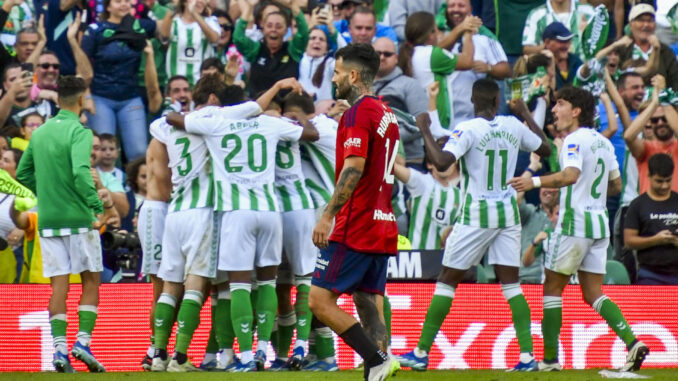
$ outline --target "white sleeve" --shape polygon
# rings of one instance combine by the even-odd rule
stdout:
[[[263,111],[260,107],[258,103],[253,101],[249,101],[244,103],[232,106],[221,107],[218,112],[219,116],[225,119],[244,119],[249,118],[255,116],[259,114]]]
[[[410,175],[408,182],[405,184],[411,196],[420,196],[430,191],[428,186],[430,183],[426,181],[428,175],[422,173],[409,167]]]
[[[458,125],[456,129],[451,132],[450,137],[442,150],[449,152],[453,154],[457,160],[463,156],[470,148],[473,142],[472,130],[464,127],[466,126],[463,122],[462,124]]]
[[[501,62],[507,62],[508,59],[503,48],[500,43],[496,40],[489,37],[486,37],[487,45],[486,49],[487,51],[486,56],[487,62],[491,65],[495,65]]]
[[[287,141],[299,141],[303,132],[303,127],[300,125],[287,119],[277,118],[270,118],[276,122],[275,129],[278,134],[280,140]]]
[[[619,164],[617,160],[613,145],[610,141],[606,139],[606,142],[608,146],[608,150],[609,154],[607,159],[608,161],[607,165],[609,169],[608,172],[612,174],[616,171],[616,174],[620,172]],[[615,178],[611,177],[610,179],[611,181]]]
[[[561,169],[563,170],[568,167],[572,167],[577,169],[581,171],[583,167],[583,163],[582,146],[579,141],[570,135],[565,138],[563,143],[561,155],[562,162]]]
[[[513,117],[514,121],[520,129],[519,131],[522,131],[521,138],[520,149],[527,152],[532,152],[536,150],[541,146],[542,142],[541,138],[533,132],[530,129],[517,119]]]
[[[166,120],[164,117],[155,120],[151,124],[149,128],[149,133],[150,131],[151,136],[160,142],[166,145],[168,138],[168,130],[166,124]]]
[[[428,112],[431,121],[430,130],[432,135],[436,140],[442,137],[449,136],[451,132],[448,130],[444,129],[440,123],[438,111],[436,109]]]
[[[543,129],[544,127],[547,109],[546,101],[545,101],[544,97],[537,98],[535,110],[533,112],[533,118],[538,125]]]
[[[523,31],[522,46],[533,46],[538,45],[541,40],[541,36],[538,36],[538,24],[539,20],[536,16],[536,9],[532,9],[528,15],[525,21],[525,25]]]
[[[219,116],[214,113],[218,108],[210,107],[195,111],[185,115],[184,124],[187,132],[199,135],[210,135],[214,133],[218,123]]]
[[[213,16],[208,16],[210,17],[205,17],[204,20],[209,27],[215,32],[219,35],[221,35],[221,27],[219,23],[217,18]],[[214,44],[213,45],[219,44],[218,43],[218,42]]]

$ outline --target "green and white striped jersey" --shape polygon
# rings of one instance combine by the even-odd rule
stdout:
[[[454,224],[456,219],[461,202],[460,189],[451,184],[446,187],[435,180],[431,174],[424,174],[410,168],[410,177],[406,186],[411,196],[411,205],[412,205],[408,237],[414,250],[426,250],[441,249],[440,240],[442,230],[446,227]]]
[[[526,19],[523,31],[522,46],[536,46],[543,43],[542,36],[544,31],[549,24],[558,21],[565,25],[576,36],[572,40],[570,52],[580,56],[584,59],[581,49],[581,38],[583,29],[596,12],[590,4],[583,4],[578,1],[570,0],[570,11],[565,13],[556,13],[553,8],[550,1],[547,0],[544,5],[539,6],[531,10]]]
[[[166,69],[169,77],[176,75],[183,75],[187,77],[191,85],[195,84],[198,80],[200,75],[200,66],[203,60],[215,55],[214,47],[209,42],[197,22],[187,24],[182,20],[180,16],[175,16],[172,22],[169,47],[167,51],[166,62]],[[212,16],[204,18],[206,24],[217,33],[221,34],[221,29],[216,18]]]
[[[514,173],[519,150],[532,152],[541,146],[541,138],[532,132],[516,118],[512,116],[496,116],[491,122],[483,118],[476,118],[457,124],[443,150],[453,154],[460,163],[460,171],[462,175],[461,186],[463,197],[461,213],[457,222],[467,225],[484,228],[502,228],[520,224],[520,220],[515,190],[507,185],[507,181]]]
[[[168,208],[169,213],[198,208],[214,206],[214,189],[209,154],[203,137],[178,130],[167,123],[163,116],[150,124],[150,132],[153,137],[166,146],[172,177],[172,192]]]
[[[300,145],[299,141],[280,141],[277,146],[276,155],[275,178],[275,190],[283,212],[315,208],[311,196],[306,186],[301,162]],[[293,124],[293,121],[283,118],[281,119]]]
[[[279,141],[299,141],[303,130],[301,126],[271,116],[263,115],[249,119],[226,117],[222,108],[208,107],[187,115],[185,122],[187,131],[204,136],[212,159],[216,193],[215,210],[220,211],[243,210],[268,211],[280,211],[274,187],[275,173],[276,148]],[[256,111],[260,110],[256,103],[248,101],[256,106]]]
[[[319,132],[319,140],[312,142],[301,142],[301,149],[302,169],[305,179],[305,183],[312,196],[315,208],[319,207],[328,203],[334,191],[335,181],[336,147],[336,133],[338,126],[337,122],[323,114],[319,114],[310,120]]]
[[[415,46],[412,56],[413,76],[422,86],[426,87],[435,81],[439,83],[439,93],[436,100],[436,104],[440,123],[443,129],[450,130],[454,127],[453,117],[454,113],[454,98],[452,93],[453,89],[452,81],[457,62],[457,56],[447,50],[434,46],[429,45],[427,46]]]
[[[32,15],[34,14],[27,2],[22,2],[20,5],[12,7],[8,15],[8,17],[0,35],[0,40],[4,46],[12,50],[15,44],[17,34],[28,22],[32,21],[36,22]],[[3,0],[0,4],[4,3]]]
[[[579,128],[564,139],[560,157],[561,170],[570,167],[577,168],[580,172],[577,182],[560,191],[559,219],[556,228],[556,232],[569,236],[596,239],[609,237],[609,217],[606,209],[608,182],[619,176],[619,167],[614,153],[614,149],[609,140],[595,130],[588,128]]]

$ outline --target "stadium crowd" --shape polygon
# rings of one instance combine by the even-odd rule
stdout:
[[[315,209],[327,204],[334,189],[334,148],[337,126],[350,104],[335,97],[335,51],[352,44],[371,44],[381,61],[373,86],[374,94],[392,109],[400,129],[400,150],[393,166],[396,181],[392,201],[403,250],[442,250],[455,222],[468,217],[461,182],[467,168],[458,164],[438,169],[426,148],[419,124],[422,117],[431,120],[431,132],[442,147],[459,123],[475,118],[471,94],[475,82],[486,77],[496,82],[503,93],[498,115],[515,115],[527,124],[535,123],[548,139],[550,155],[520,152],[514,173],[503,173],[501,178],[546,176],[561,171],[559,160],[565,135],[555,127],[557,91],[572,86],[590,91],[597,103],[594,126],[612,145],[621,174],[622,192],[606,196],[609,225],[602,222],[585,235],[608,238],[607,284],[678,285],[678,79],[678,0],[650,1],[608,0],[269,0],[5,0],[0,7],[2,95],[0,99],[0,168],[16,180],[18,167],[35,131],[60,114],[57,83],[61,76],[78,75],[87,87],[78,120],[92,132],[91,177],[108,218],[104,236],[102,282],[147,281],[146,255],[160,262],[161,250],[143,245],[144,224],[138,210],[159,200],[150,178],[159,176],[153,142],[174,136],[153,122],[164,116],[186,114],[211,104],[208,80],[223,83],[230,100],[256,99],[268,118],[289,118],[304,126],[300,143],[278,143],[275,189],[283,214]],[[43,264],[36,210],[14,213],[13,195],[0,195],[0,283],[50,283]],[[545,187],[517,194],[517,208],[522,227],[520,283],[543,283],[545,256],[559,218],[561,194],[568,188]],[[179,280],[153,279],[159,310],[171,319],[176,306],[181,321],[189,291],[201,294],[194,300],[202,302],[202,285],[186,288],[183,303],[167,283],[183,283],[183,272]],[[293,273],[288,283],[287,306],[279,300],[277,327],[290,327],[309,310],[289,302],[290,285],[309,288],[311,269],[298,270],[292,262]],[[299,177],[304,185],[285,182],[291,174],[282,172],[296,155],[316,169]],[[213,293],[213,316],[219,315],[221,299],[241,297],[233,287]],[[169,208],[183,211],[190,192],[184,189],[173,189]],[[498,281],[487,260],[476,267],[476,280]],[[208,126],[192,127],[189,116],[176,122],[189,132],[211,136]],[[309,223],[301,213],[282,217],[285,227]],[[332,338],[326,326],[310,334],[317,343]],[[246,200],[253,210],[263,210],[269,194],[256,200]],[[260,300],[263,286],[276,277],[257,272]],[[596,21],[604,24],[607,40],[595,41]],[[231,188],[226,203],[247,199]],[[250,138],[243,150],[252,154],[255,139]],[[303,246],[284,243],[285,250],[304,250]],[[218,331],[211,338],[215,346],[224,340]],[[158,355],[149,349],[148,369]],[[192,208],[204,201],[193,194]],[[306,130],[308,122],[315,125],[314,133]],[[253,158],[248,165],[260,173]],[[73,274],[71,282],[86,281]],[[332,355],[317,353],[319,360]]]

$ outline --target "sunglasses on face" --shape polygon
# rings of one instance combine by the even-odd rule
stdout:
[[[395,53],[394,52],[380,51],[376,51],[376,53],[380,56],[382,56],[383,54],[384,57],[389,58],[395,55]]]
[[[43,64],[38,64],[39,67],[45,70],[49,69],[50,67],[56,70],[57,70],[60,68],[60,64],[56,63],[41,63]]]
[[[220,24],[221,28],[225,30],[226,31],[232,31],[233,29],[233,25],[229,24]]]
[[[660,116],[662,117],[654,117],[650,118],[650,123],[653,124],[658,124],[660,121],[664,123],[667,123],[667,118],[666,120],[665,116]]]

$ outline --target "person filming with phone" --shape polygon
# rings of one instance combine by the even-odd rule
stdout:
[[[644,285],[678,285],[678,193],[671,190],[672,178],[675,164],[672,158],[666,154],[660,153],[652,156],[648,159],[649,187],[646,193],[642,194],[631,202],[627,212],[624,227],[624,241],[626,246],[637,251],[638,270],[636,283]]]

